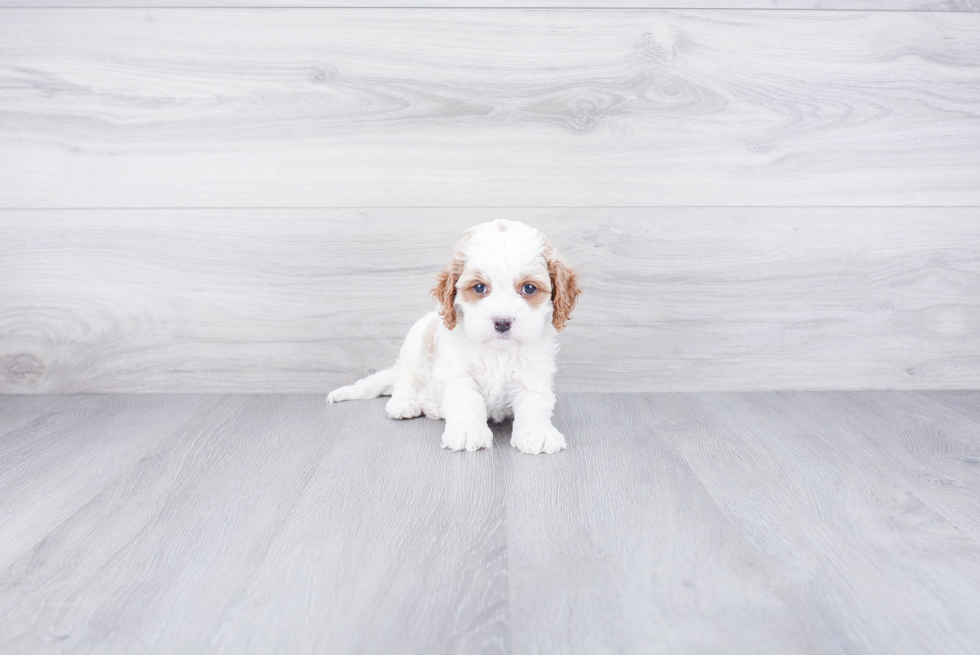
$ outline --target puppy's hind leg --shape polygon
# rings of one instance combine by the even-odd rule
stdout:
[[[418,417],[423,413],[419,399],[419,392],[425,383],[429,355],[426,344],[440,320],[437,314],[431,312],[417,321],[408,332],[399,354],[395,367],[396,374],[394,379],[391,398],[386,405],[386,411],[389,417],[395,419],[408,419]]]
[[[380,396],[393,396],[386,405],[386,411],[391,418],[414,418],[421,415],[421,407],[414,397],[411,387],[411,383],[403,379],[399,379],[399,367],[396,363],[396,366],[380,371],[358,381],[353,384],[338,388],[328,394],[327,402],[332,403],[350,400],[368,399]]]

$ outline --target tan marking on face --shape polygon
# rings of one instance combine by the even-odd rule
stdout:
[[[490,295],[492,290],[491,286],[480,273],[472,273],[465,276],[461,281],[459,285],[460,293],[464,302],[470,303],[474,303]],[[481,295],[472,289],[476,284],[484,284],[487,290]]]
[[[514,287],[516,292],[527,301],[529,305],[535,308],[539,307],[546,303],[551,297],[551,286],[549,281],[541,278],[529,275],[521,278],[516,282]],[[527,284],[531,284],[537,287],[537,291],[530,295],[523,293],[523,287]]]

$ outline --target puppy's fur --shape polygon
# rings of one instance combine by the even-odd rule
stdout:
[[[564,327],[580,293],[575,273],[559,257],[557,252],[544,235],[523,223],[499,219],[467,230],[447,268],[439,274],[432,293],[438,308],[412,325],[395,365],[328,394],[328,402],[392,395],[385,408],[390,418],[412,418],[422,415],[447,421],[441,443],[446,449],[471,451],[492,447],[492,433],[486,421],[514,417],[511,444],[526,454],[555,453],[566,447],[565,437],[550,423],[555,403],[553,380],[558,345],[555,337]]]

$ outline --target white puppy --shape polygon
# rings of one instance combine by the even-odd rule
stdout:
[[[392,395],[385,408],[390,417],[400,419],[421,416],[446,420],[441,446],[452,450],[492,448],[492,433],[486,421],[514,417],[511,444],[526,454],[555,453],[566,447],[565,437],[550,423],[556,399],[553,390],[558,331],[563,329],[580,293],[575,275],[542,233],[522,223],[500,219],[467,230],[447,268],[437,276],[437,286],[431,291],[439,309],[424,316],[409,331],[395,365],[328,394],[328,402]]]

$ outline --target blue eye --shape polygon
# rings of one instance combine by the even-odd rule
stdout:
[[[478,294],[482,294],[486,292],[486,285],[481,283],[479,283],[473,286],[473,290]]]
[[[522,289],[523,293],[527,295],[532,295],[537,291],[537,287],[531,284],[525,284]]]

